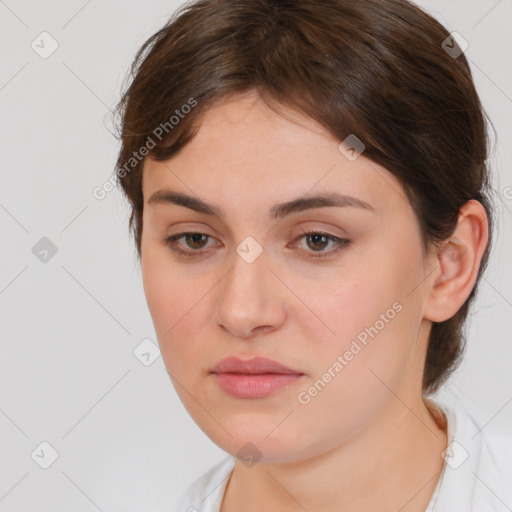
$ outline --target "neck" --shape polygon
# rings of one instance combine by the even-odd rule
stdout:
[[[237,460],[224,495],[221,512],[243,511],[248,512],[258,511],[301,512],[308,510],[334,510],[338,512],[375,511],[424,512],[432,496],[443,466],[441,455],[447,444],[446,427],[442,417],[435,417],[429,410],[423,400],[413,406],[404,407],[403,403],[394,398],[376,421],[367,428],[333,449],[309,459],[285,464],[257,464],[250,469]]]

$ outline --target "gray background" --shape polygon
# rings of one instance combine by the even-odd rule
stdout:
[[[117,190],[99,202],[91,191],[111,176],[118,148],[109,119],[109,110],[117,102],[122,81],[135,52],[147,37],[162,26],[179,1],[21,1],[0,2],[0,73],[1,159],[0,218],[1,234],[0,293],[1,322],[0,371],[0,510],[5,512],[32,511],[170,511],[185,487],[226,455],[199,430],[177,398],[160,357],[144,356],[147,367],[133,353],[144,338],[157,341],[145,300],[133,243],[127,233],[128,208]],[[459,402],[492,424],[512,425],[512,376],[509,368],[512,354],[512,274],[510,269],[512,204],[511,139],[512,132],[511,1],[430,1],[418,2],[452,31],[458,31],[470,44],[466,51],[482,101],[499,135],[492,158],[497,195],[498,237],[471,324],[468,348],[463,366],[438,397],[448,403]],[[49,32],[60,46],[45,60],[30,46],[43,30]],[[57,253],[44,264],[31,250],[45,236],[57,247]],[[51,449],[41,442],[46,441],[58,452],[58,457],[46,470],[39,466],[51,463]]]

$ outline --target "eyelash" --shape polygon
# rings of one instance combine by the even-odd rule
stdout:
[[[315,254],[314,252],[306,251],[311,253],[310,255],[304,257],[319,258],[325,258],[337,253],[348,246],[353,242],[351,240],[340,238],[330,234],[319,231],[310,231],[302,230],[300,236],[294,240],[299,240],[310,235],[321,235],[326,237],[337,245],[333,250]],[[192,258],[200,256],[209,251],[203,250],[198,250],[186,251],[176,246],[176,242],[186,235],[204,235],[210,238],[210,236],[204,233],[191,231],[193,232],[185,232],[172,235],[164,239],[164,243],[173,251],[186,258]]]

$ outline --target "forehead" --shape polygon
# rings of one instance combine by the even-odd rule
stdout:
[[[169,188],[219,203],[238,205],[243,208],[256,203],[263,205],[285,200],[292,197],[324,191],[333,191],[358,197],[378,210],[385,210],[404,201],[404,194],[398,181],[384,168],[361,155],[352,162],[339,148],[339,141],[315,121],[292,110],[279,107],[280,116],[255,95],[246,95],[233,98],[210,109],[203,115],[197,135],[176,155],[163,163],[146,158],[144,163],[143,180],[144,202],[160,188]]]

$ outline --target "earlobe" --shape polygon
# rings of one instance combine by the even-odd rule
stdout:
[[[488,225],[486,211],[482,204],[475,200],[470,200],[461,208],[457,225],[451,237],[443,243],[437,254],[437,262],[439,270],[431,285],[425,304],[424,317],[432,322],[441,322],[447,320],[456,314],[471,292],[477,279],[480,263],[488,241]]]

